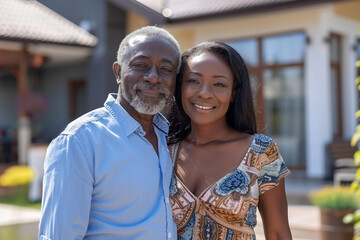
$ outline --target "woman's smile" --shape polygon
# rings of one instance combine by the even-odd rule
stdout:
[[[196,109],[197,111],[204,112],[209,112],[213,110],[214,108],[215,110],[215,106],[210,106],[199,104],[194,103],[192,104]]]
[[[229,107],[232,95],[233,77],[230,69],[224,60],[213,54],[205,52],[188,59],[186,67],[185,66],[182,82],[182,101],[184,110],[191,119],[193,123],[200,124],[214,124],[226,122],[226,113]]]

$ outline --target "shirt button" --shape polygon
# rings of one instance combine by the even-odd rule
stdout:
[[[169,240],[171,237],[171,233],[169,231],[168,236]]]
[[[169,198],[167,196],[165,199],[166,203],[169,203]]]

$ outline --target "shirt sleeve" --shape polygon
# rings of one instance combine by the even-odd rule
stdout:
[[[278,185],[280,180],[290,174],[290,170],[287,167],[283,159],[275,142],[272,139],[270,143],[266,149],[264,153],[262,154],[264,159],[263,162],[264,163],[261,168],[258,180],[260,194],[262,194],[269,190]]]
[[[89,161],[86,157],[78,139],[73,135],[62,134],[52,141],[48,148],[45,161],[44,168],[43,191],[41,216],[39,228],[39,239],[83,239],[87,230],[88,226],[93,185],[93,177]]]

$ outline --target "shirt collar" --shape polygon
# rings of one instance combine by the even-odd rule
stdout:
[[[137,131],[143,131],[142,127],[139,122],[138,122],[129,114],[127,112],[119,103],[116,99],[117,99],[118,94],[114,93],[112,93],[108,95],[107,99],[104,104],[104,107],[110,112],[120,125],[124,126],[125,131],[127,135],[128,136],[134,132]],[[166,119],[161,113],[157,113],[154,117],[153,121],[153,125],[162,132],[166,135],[167,135],[169,128],[169,123]]]

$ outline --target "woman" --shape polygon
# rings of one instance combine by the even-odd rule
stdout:
[[[256,134],[256,122],[248,72],[245,64],[240,55],[232,48],[224,43],[216,42],[208,42],[197,45],[185,52],[182,57],[182,64],[176,87],[175,102],[172,107],[170,117],[171,128],[169,134],[169,146],[174,162],[174,175],[170,186],[171,202],[174,220],[178,228],[178,239],[247,239],[255,239],[254,228],[256,224],[256,208],[258,207],[263,220],[265,234],[267,240],[291,239],[291,234],[288,223],[287,206],[284,183],[284,177],[290,173],[283,160],[274,141],[270,138],[261,134]]]

